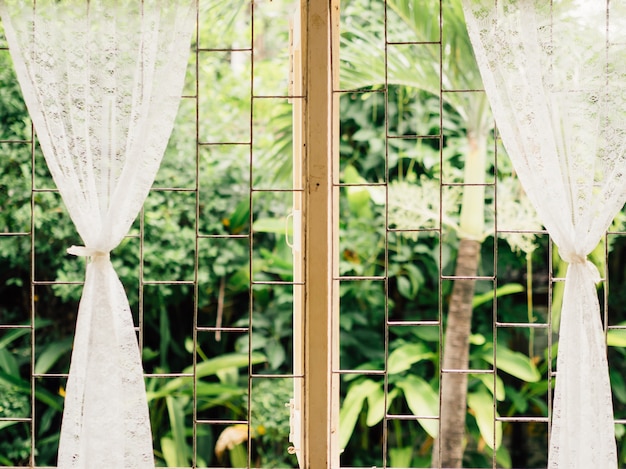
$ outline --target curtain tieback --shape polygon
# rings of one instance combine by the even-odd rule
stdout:
[[[85,257],[89,258],[91,262],[95,262],[96,260],[103,259],[110,260],[110,253],[107,251],[102,251],[84,246],[77,246],[73,245],[67,249],[67,253],[79,257]]]
[[[561,258],[566,262],[571,265],[583,265],[589,272],[594,282],[596,283],[600,282],[602,278],[598,269],[592,262],[588,260],[587,256],[582,255],[578,253],[565,250],[560,250],[559,253]]]

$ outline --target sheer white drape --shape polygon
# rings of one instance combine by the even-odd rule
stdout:
[[[67,249],[71,254],[88,257],[85,285],[80,305],[65,402],[58,462],[59,468],[154,468],[151,432],[140,355],[127,297],[109,259],[109,252],[120,243],[136,217],[153,182],[173,126],[182,90],[195,16],[195,0],[90,0],[76,1],[36,0],[0,0],[0,12],[19,81],[48,166],[85,246]]]
[[[468,29],[488,97],[504,144],[523,185],[568,267],[561,317],[550,447],[549,469],[617,468],[612,402],[604,337],[596,286],[600,278],[597,268],[586,259],[626,201],[626,66],[625,29],[613,23],[619,16],[608,10],[609,2],[582,0],[463,0]]]

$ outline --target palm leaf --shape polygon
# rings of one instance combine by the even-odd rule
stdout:
[[[461,116],[468,130],[483,133],[492,126],[486,97],[483,92],[456,92],[482,90],[482,83],[466,28],[460,0],[448,1],[440,12],[439,0],[388,0],[388,16],[394,15],[396,21],[387,21],[393,30],[387,33],[395,37],[402,35],[397,30],[405,28],[407,40],[412,44],[388,44],[385,52],[384,31],[382,20],[377,23],[370,19],[374,12],[361,20],[351,19],[345,22],[342,32],[340,53],[341,67],[340,79],[342,88],[357,89],[386,84],[401,85],[422,90],[438,96],[443,89],[442,99]],[[441,15],[444,26],[440,47],[439,42],[439,21]]]

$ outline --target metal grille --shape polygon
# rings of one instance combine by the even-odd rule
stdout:
[[[111,256],[129,296],[143,357],[157,463],[164,467],[295,466],[297,458],[289,450],[289,402],[294,390],[293,343],[293,303],[301,298],[302,280],[293,267],[292,249],[299,256],[300,230],[291,227],[300,223],[299,203],[301,190],[300,154],[292,150],[293,109],[301,109],[302,95],[294,95],[290,32],[299,7],[292,1],[233,1],[200,0],[184,94],[176,123],[159,175],[131,232]],[[16,166],[18,175],[1,192],[3,210],[19,212],[1,231],[0,249],[14,264],[2,269],[3,287],[0,326],[3,407],[0,411],[0,466],[55,466],[63,398],[77,308],[84,274],[83,260],[64,257],[66,247],[79,242],[48,172],[29,121],[1,122],[0,145],[3,164]],[[13,75],[6,69],[3,79],[15,96],[5,102],[7,110],[26,117]],[[4,64],[10,64],[6,41],[0,34],[0,50]]]
[[[546,467],[547,461],[559,315],[565,267],[549,237],[528,209],[488,108],[466,34],[460,1],[363,0],[341,2],[341,46],[339,50],[340,79],[333,92],[338,96],[341,128],[340,172],[334,177],[334,187],[341,194],[336,286],[340,296],[340,366],[333,372],[340,377],[342,397],[340,449],[342,467],[448,467],[445,446],[437,452],[437,436],[442,430],[441,416],[451,405],[445,396],[467,386],[467,407],[461,394],[462,424],[465,428],[463,467]],[[624,276],[619,260],[623,235],[623,212],[592,257],[604,278],[599,290],[605,325],[609,325],[609,353],[618,431],[622,428],[623,411],[618,388],[622,351],[617,346],[624,312],[616,290],[608,288]],[[466,317],[470,314],[468,363],[444,366],[443,357],[455,312]],[[456,264],[463,251],[479,252],[474,265]],[[473,203],[479,210],[466,211]]]
[[[299,32],[294,2],[271,0],[243,1],[199,0],[197,28],[179,117],[161,170],[139,219],[112,258],[127,290],[143,355],[158,462],[168,467],[296,467],[295,449],[330,447],[330,467],[430,467],[434,432],[438,430],[442,401],[439,386],[443,375],[468,375],[473,402],[470,406],[466,462],[474,467],[506,467],[506,460],[488,447],[502,427],[502,443],[513,467],[546,467],[557,306],[564,275],[547,234],[540,229],[515,226],[502,217],[513,189],[498,190],[511,168],[495,130],[488,132],[488,159],[483,182],[462,180],[464,127],[452,103],[471,100],[484,92],[447,77],[477,72],[448,60],[447,37],[457,25],[453,2],[378,0],[302,2],[315,13],[339,6],[340,17],[332,32],[333,57],[326,72],[334,78],[332,115],[321,109],[307,125],[334,126],[334,158],[329,158],[331,209],[310,200],[302,223],[303,197],[312,161],[303,162],[305,90],[300,89],[300,63],[319,44],[310,30],[317,20],[307,17],[303,58],[297,53]],[[70,244],[79,244],[43,161],[29,121],[0,122],[0,153],[11,182],[0,186],[2,211],[19,207],[0,229],[0,253],[3,259],[0,310],[0,448],[18,448],[12,454],[0,452],[0,467],[45,467],[54,465],[71,340],[84,269],[80,259],[65,259],[62,254]],[[485,192],[483,199],[494,207],[486,225],[478,273],[466,275],[453,271],[459,235],[452,222],[460,210],[459,193],[469,187]],[[444,369],[441,360],[453,284],[465,280],[475,284],[470,365],[463,369]],[[313,216],[325,216],[334,223],[329,298],[317,299],[333,306],[334,321],[327,322],[318,311],[301,312],[312,281],[324,283],[323,271],[304,271],[303,251],[315,255],[318,239],[301,239],[299,224],[315,229]],[[624,230],[618,227],[608,233],[596,257],[604,277],[601,294],[605,323],[611,327],[613,345],[624,345],[622,293],[608,285],[623,285]],[[304,372],[324,371],[332,364],[329,407],[305,414],[303,443],[294,418],[294,449],[288,441],[290,409],[283,404],[301,405]],[[609,347],[620,443],[626,423],[621,347]],[[330,346],[301,356],[305,321],[330,335]],[[526,259],[512,249],[504,237],[521,238],[533,235],[538,247]],[[5,118],[26,113],[18,98],[7,99]],[[436,73],[435,86],[427,89],[420,68]],[[516,359],[526,367],[527,379],[509,365]],[[322,467],[322,457],[310,450],[311,467]],[[418,198],[424,202],[416,214],[404,209]],[[0,33],[0,57],[8,64],[7,46]],[[492,396],[502,383],[507,395],[501,402]],[[333,429],[341,403],[341,431]],[[536,371],[546,386],[541,389],[532,376]],[[312,432],[319,416],[323,435]],[[411,21],[422,21],[422,29],[411,27]]]

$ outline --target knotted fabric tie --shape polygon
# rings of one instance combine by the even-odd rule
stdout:
[[[77,246],[73,245],[67,249],[67,253],[79,257],[85,257],[89,258],[92,263],[99,259],[103,259],[110,260],[110,253],[107,251],[102,251],[84,246]]]
[[[566,262],[571,265],[584,265],[588,271],[590,275],[590,277],[595,283],[599,283],[602,279],[597,267],[590,261],[588,260],[587,256],[574,251],[570,251],[563,249],[559,251],[560,257]]]

